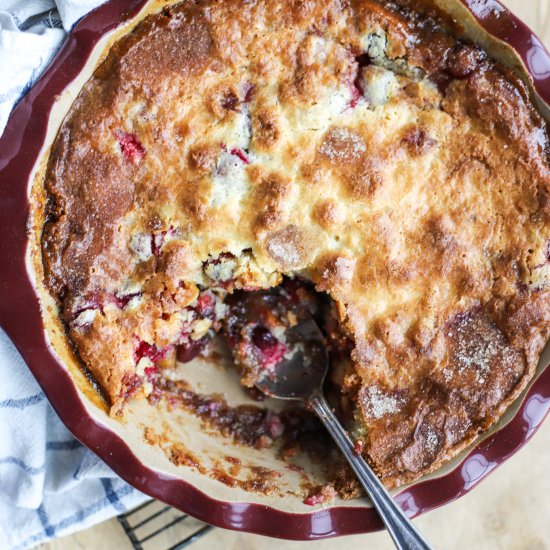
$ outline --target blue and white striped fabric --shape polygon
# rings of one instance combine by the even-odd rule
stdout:
[[[61,423],[20,356],[4,333],[0,331],[0,438],[0,550],[23,549],[56,537],[80,530],[123,512],[143,502],[148,498],[122,481],[94,454],[77,441]]]
[[[66,36],[66,32],[70,30],[77,20],[94,8],[105,2],[104,0],[0,0],[0,135],[3,131],[9,115],[13,107],[35,82],[54,56]]]
[[[4,333],[0,333],[0,550],[24,549],[53,538],[83,529],[134,507],[148,498],[119,479],[100,459],[74,439],[58,418],[20,356]],[[57,4],[52,0],[0,0],[0,136],[12,108],[33,84],[51,60],[75,21],[105,0],[57,0]]]

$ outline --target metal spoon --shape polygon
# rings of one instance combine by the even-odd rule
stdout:
[[[273,372],[256,381],[256,387],[269,396],[281,399],[303,401],[317,414],[346,458],[379,514],[398,549],[407,550],[427,550],[431,548],[393,499],[366,461],[354,451],[354,444],[329,406],[323,395],[322,386],[329,364],[328,355],[324,338],[318,326],[313,319],[308,318],[289,330],[286,339],[300,344],[292,357],[277,364]]]

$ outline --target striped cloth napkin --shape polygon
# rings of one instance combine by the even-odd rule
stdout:
[[[137,506],[149,498],[120,480],[100,459],[74,439],[58,418],[19,354],[5,334],[0,330],[0,456],[0,550],[25,549],[53,538],[83,529]],[[3,131],[10,111],[41,74],[56,53],[68,31],[79,18],[105,0],[26,0],[0,0],[0,136]]]
[[[4,130],[9,114],[14,106],[25,94],[39,77],[48,65],[61,45],[67,33],[81,17],[104,2],[106,0],[0,0],[0,135]]]

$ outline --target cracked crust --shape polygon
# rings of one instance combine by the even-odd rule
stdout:
[[[521,81],[475,46],[460,43],[435,11],[413,11],[408,2],[316,0],[307,2],[208,0],[177,5],[150,16],[116,44],[76,100],[54,143],[44,184],[48,193],[47,218],[41,240],[47,286],[56,297],[71,341],[108,396],[115,413],[142,384],[152,364],[173,361],[173,345],[184,335],[189,346],[223,315],[223,296],[234,288],[267,288],[280,283],[282,274],[310,279],[337,302],[341,323],[354,341],[352,360],[338,379],[345,399],[354,403],[355,433],[366,442],[364,452],[388,486],[406,483],[439,466],[497,420],[530,380],[549,335],[550,315],[549,147],[547,129]],[[216,311],[206,323],[201,302],[206,288],[218,289]],[[345,478],[339,490],[354,494]]]

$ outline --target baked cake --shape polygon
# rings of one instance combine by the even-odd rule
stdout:
[[[44,183],[47,195],[46,218],[41,241],[45,283],[59,305],[60,316],[77,355],[103,391],[114,415],[120,415],[129,399],[149,395],[177,364],[209,351],[213,336],[227,339],[246,386],[292,351],[284,334],[303,315],[314,315],[325,334],[331,357],[330,385],[337,390],[336,408],[368,460],[388,486],[403,484],[437,468],[495,422],[532,378],[550,329],[550,149],[546,124],[533,105],[524,82],[480,48],[457,39],[457,26],[427,2],[372,0],[196,0],[173,5],[147,17],[114,45],[76,99],[53,144]]]

